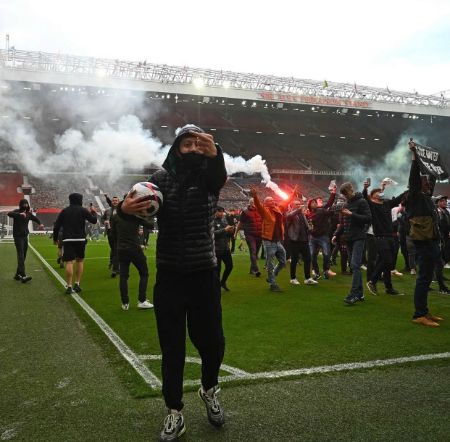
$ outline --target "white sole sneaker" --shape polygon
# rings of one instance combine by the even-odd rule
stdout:
[[[290,282],[291,284],[296,285],[300,285],[300,282],[296,279],[291,279]]]
[[[147,299],[146,301],[142,302],[138,302],[137,307],[140,309],[150,309],[154,307]]]
[[[304,284],[307,285],[317,285],[318,283],[319,282],[315,280],[311,278],[309,279],[304,280]]]

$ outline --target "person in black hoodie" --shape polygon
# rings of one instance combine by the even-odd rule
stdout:
[[[28,236],[29,234],[28,225],[30,221],[37,223],[41,229],[44,227],[38,218],[31,213],[30,207],[28,201],[25,199],[21,199],[19,203],[19,208],[9,212],[7,216],[13,219],[13,236],[17,254],[17,259],[18,265],[14,279],[23,283],[30,281],[32,277],[26,275],[25,268],[25,263],[28,247]]]
[[[218,376],[224,353],[225,343],[222,326],[220,281],[216,270],[217,260],[214,251],[214,240],[213,225],[219,193],[227,178],[222,150],[212,137],[197,126],[187,125],[179,131],[170,149],[162,169],[152,174],[150,181],[158,186],[163,195],[164,202],[157,215],[158,231],[156,250],[157,273],[153,300],[162,355],[162,391],[168,411],[159,440],[175,440],[185,432],[184,418],[182,414],[183,376],[185,358],[186,322],[190,337],[202,360],[202,373],[201,386],[198,393],[205,405],[209,422],[216,427],[221,427],[225,420],[223,409],[218,400]],[[118,215],[123,217],[141,214],[149,207],[149,203],[131,194],[118,207]]]
[[[348,182],[341,185],[340,191],[347,201],[341,213],[345,217],[350,219],[350,222],[342,222],[340,229],[344,229],[343,233],[346,237],[348,252],[351,257],[350,261],[350,265],[352,272],[352,286],[350,292],[344,301],[347,305],[352,305],[359,301],[364,301],[361,267],[368,227],[371,222],[371,213],[368,203],[360,192],[355,193],[352,183]],[[337,237],[342,232],[337,232]]]
[[[377,255],[376,262],[372,274],[368,274],[368,278],[367,287],[373,295],[377,295],[377,289],[376,285],[382,274],[387,295],[399,295],[398,291],[394,289],[392,283],[391,272],[394,268],[395,249],[394,234],[394,229],[391,212],[393,208],[398,206],[405,197],[405,193],[389,200],[382,200],[380,195],[384,190],[385,185],[382,183],[381,188],[374,188],[368,196],[368,189],[370,185],[368,181],[364,181],[363,186],[364,186],[363,195],[369,205],[372,217],[372,225]]]
[[[81,293],[80,281],[84,270],[84,261],[86,242],[86,235],[85,226],[86,220],[94,225],[97,221],[97,215],[93,206],[88,210],[82,206],[83,195],[77,193],[73,193],[69,195],[70,205],[60,212],[55,223],[53,233],[53,238],[54,244],[57,244],[59,231],[62,226],[63,234],[62,240],[63,244],[63,252],[62,261],[65,263],[66,283],[67,281],[66,294]],[[76,270],[76,281],[72,289],[73,269],[75,261],[77,263]]]
[[[224,207],[217,207],[216,214],[214,220],[215,253],[218,261],[217,270],[220,278],[221,272],[221,264],[223,261],[225,268],[222,276],[220,279],[221,286],[226,292],[230,291],[227,285],[227,280],[233,268],[233,261],[230,246],[230,238],[234,233],[235,227],[229,224],[229,222],[226,218]]]
[[[410,236],[415,244],[418,267],[414,297],[415,310],[413,316],[413,323],[431,327],[438,327],[443,318],[430,314],[428,307],[428,293],[434,270],[440,258],[438,219],[436,207],[432,199],[436,179],[430,175],[421,175],[420,168],[415,156],[415,144],[412,140],[408,145],[413,154],[409,179],[409,190],[406,202],[406,211],[410,225]]]

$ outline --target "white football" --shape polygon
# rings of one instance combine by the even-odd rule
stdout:
[[[158,212],[163,202],[163,196],[159,188],[155,184],[148,182],[139,182],[134,185],[130,191],[131,192],[136,190],[135,197],[142,198],[144,197],[146,200],[150,201],[150,206],[147,210],[146,216],[136,216],[139,218],[143,219],[147,221],[151,221]]]

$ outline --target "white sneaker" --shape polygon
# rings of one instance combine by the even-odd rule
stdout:
[[[291,278],[290,283],[294,285],[298,285],[300,284],[298,280],[295,278],[293,279],[292,280]]]
[[[397,276],[403,276],[403,273],[399,272],[399,271],[395,269],[391,271],[391,274]]]
[[[148,300],[143,301],[145,302],[138,302],[137,307],[140,309],[150,309],[154,307]]]
[[[363,265],[362,264],[360,268],[365,271],[367,271],[367,266]]]
[[[122,309],[125,311],[129,310],[129,304],[122,304]]]
[[[312,278],[308,278],[310,279],[305,279],[304,282],[306,285],[314,285],[318,284],[318,281],[317,281]]]
[[[330,270],[327,271],[329,276],[336,276],[337,275],[334,271]]]

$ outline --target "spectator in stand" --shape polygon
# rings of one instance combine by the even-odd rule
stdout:
[[[262,218],[262,238],[266,256],[266,263],[268,276],[267,281],[270,285],[270,290],[274,292],[283,292],[276,282],[276,277],[281,270],[286,264],[286,252],[282,244],[284,233],[283,212],[289,203],[294,198],[295,192],[283,204],[277,205],[275,201],[271,196],[264,199],[264,206],[259,200],[256,188],[251,188],[250,193],[254,200],[255,205]],[[274,267],[274,259],[276,258],[278,262]]]
[[[223,289],[228,292],[227,280],[233,268],[233,261],[230,249],[230,238],[234,233],[235,229],[234,226],[228,224],[225,213],[225,208],[218,206],[216,210],[214,221],[214,230],[215,250],[217,261],[217,269],[220,280],[220,284]],[[225,268],[222,276],[221,277],[221,265],[223,261]]]
[[[112,236],[116,245],[120,271],[120,293],[122,305],[122,309],[126,311],[129,309],[128,282],[130,264],[133,264],[139,273],[139,290],[137,307],[140,309],[149,309],[154,307],[147,299],[147,288],[149,275],[146,257],[143,251],[142,246],[143,231],[141,225],[145,224],[149,229],[151,225],[146,223],[143,219],[134,218],[124,219],[118,216],[116,216],[112,225]],[[139,229],[141,229],[141,238],[139,235]]]
[[[380,195],[384,190],[383,183],[381,188],[374,188],[368,196],[368,189],[370,185],[369,181],[364,181],[364,186],[363,195],[368,203],[371,212],[373,233],[374,234],[375,246],[377,255],[375,267],[372,273],[368,274],[368,278],[367,287],[372,295],[377,295],[377,289],[376,285],[379,279],[383,276],[386,293],[390,295],[397,295],[400,293],[392,287],[391,272],[394,266],[394,260],[396,247],[394,237],[395,234],[392,219],[392,208],[398,206],[404,197],[404,193],[390,200],[381,199]]]
[[[244,231],[245,239],[247,243],[250,257],[250,269],[249,273],[255,275],[256,277],[260,277],[261,273],[258,266],[257,260],[259,251],[261,247],[262,240],[261,236],[262,232],[262,218],[255,206],[253,198],[250,198],[248,207],[241,212],[240,219],[236,229],[236,236],[241,229]]]
[[[436,207],[431,198],[436,180],[433,176],[425,175],[421,176],[420,167],[415,156],[415,143],[410,140],[409,147],[413,154],[409,179],[409,190],[406,202],[406,210],[410,224],[410,235],[415,244],[417,256],[418,270],[414,295],[414,303],[415,309],[412,321],[417,324],[432,327],[438,327],[443,318],[430,314],[428,307],[428,293],[432,279],[434,269],[440,257],[438,229],[438,218]]]
[[[300,254],[302,255],[304,263],[304,283],[308,285],[314,285],[318,282],[311,277],[311,257],[309,243],[309,238],[310,232],[308,222],[304,213],[304,208],[301,200],[294,200],[292,206],[292,210],[286,214],[286,235],[288,239],[291,252],[290,273],[291,278],[290,283],[297,286],[299,282],[296,276],[296,270]]]
[[[177,440],[185,431],[184,418],[182,413],[183,377],[185,359],[186,322],[191,340],[199,352],[202,362],[202,384],[198,392],[205,405],[209,422],[216,427],[221,427],[225,421],[224,413],[218,399],[218,376],[224,353],[225,343],[222,326],[220,281],[217,272],[217,260],[215,256],[213,231],[214,215],[220,191],[227,178],[222,150],[214,141],[213,136],[193,125],[186,125],[179,131],[170,149],[162,169],[153,174],[150,181],[159,187],[164,197],[164,203],[158,213],[158,234],[156,250],[157,273],[153,300],[162,355],[162,391],[168,411],[160,437],[163,442]],[[135,215],[144,211],[150,205],[145,200],[129,195],[119,208],[119,216]]]
[[[82,195],[78,193],[73,193],[69,195],[70,205],[60,212],[55,223],[53,233],[53,241],[56,246],[58,243],[59,228],[63,228],[63,254],[62,259],[65,264],[66,281],[67,283],[66,294],[78,293],[82,291],[80,284],[84,268],[84,262],[86,242],[86,237],[85,224],[86,220],[93,224],[97,223],[97,213],[92,205],[89,210],[82,206]],[[72,289],[73,269],[76,261],[76,273],[75,282]]]
[[[28,247],[28,238],[29,232],[28,225],[30,221],[38,224],[40,229],[45,228],[41,222],[36,216],[32,214],[29,203],[27,199],[21,199],[19,203],[19,208],[12,211],[8,212],[7,216],[13,219],[13,235],[17,256],[17,263],[18,263],[16,272],[14,279],[23,283],[31,281],[32,277],[26,275],[25,267],[25,263]]]
[[[363,287],[361,269],[362,260],[367,232],[368,227],[371,222],[371,213],[367,202],[361,193],[355,193],[352,183],[348,182],[343,184],[340,189],[340,193],[346,198],[347,202],[341,212],[344,218],[348,218],[338,228],[344,232],[337,231],[335,237],[345,233],[350,259],[350,265],[352,272],[352,284],[350,292],[344,300],[347,305],[352,305],[359,301],[364,301]]]
[[[314,279],[318,280],[321,276],[317,259],[319,251],[322,250],[323,258],[323,276],[326,279],[337,274],[330,269],[330,254],[331,256],[329,235],[328,233],[330,224],[329,221],[333,214],[331,208],[335,200],[336,194],[336,185],[334,185],[329,198],[325,206],[319,207],[317,202],[317,198],[310,199],[308,203],[308,211],[307,216],[312,225],[312,229],[310,237],[310,246],[312,259],[313,275]],[[319,202],[323,205],[323,201]]]
[[[111,277],[114,278],[119,272],[119,264],[118,260],[117,249],[112,232],[112,226],[114,219],[117,214],[117,207],[119,203],[119,199],[116,195],[110,201],[111,203],[109,208],[105,210],[102,216],[102,220],[104,224],[105,228],[105,232],[107,236],[110,249],[110,255],[109,268],[111,268]]]

